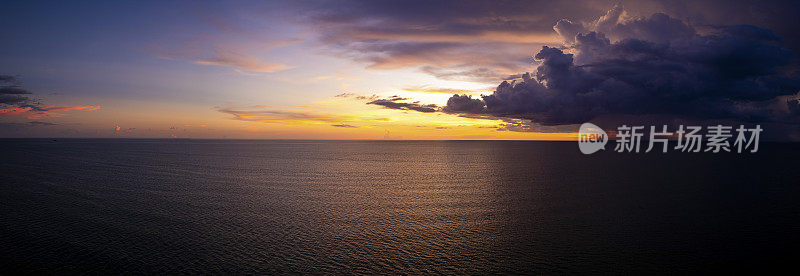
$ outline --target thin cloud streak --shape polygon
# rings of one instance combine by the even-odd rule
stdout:
[[[435,112],[439,110],[438,106],[434,104],[422,104],[418,101],[412,102],[404,102],[408,98],[404,98],[397,96],[393,96],[385,99],[377,99],[366,103],[372,105],[377,105],[385,107],[385,108],[403,110],[409,110],[427,113]]]
[[[100,106],[55,106],[35,107],[28,106],[24,107],[16,107],[0,109],[0,116],[23,116],[29,119],[37,119],[49,117],[62,117],[68,115],[58,111],[69,111],[73,110],[84,111],[92,111],[100,109]]]
[[[205,65],[220,66],[238,68],[250,72],[265,73],[269,73],[287,69],[292,67],[282,64],[278,64],[268,63],[255,56],[231,51],[215,51],[215,55],[209,58],[205,59],[196,60],[195,63]]]
[[[459,89],[439,87],[421,86],[402,88],[403,91],[416,93],[437,94],[447,94],[451,95],[456,94],[472,94],[491,93],[493,90],[493,88],[481,89]]]
[[[309,112],[280,110],[247,110],[225,109],[220,109],[219,112],[233,115],[235,120],[257,122],[279,123],[297,121],[337,122],[355,119],[352,117],[331,114],[318,114]]]
[[[357,128],[359,127],[347,124],[333,124],[330,126],[334,127],[343,128]]]

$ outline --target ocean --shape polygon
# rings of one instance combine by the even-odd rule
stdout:
[[[605,151],[583,156],[575,142],[489,141],[335,141],[107,139],[1,139],[0,153],[0,275],[17,272],[71,274],[320,274],[432,273],[447,274],[521,273],[526,274],[635,274],[739,272],[794,265],[800,252],[800,143],[762,143],[758,153],[618,153]]]

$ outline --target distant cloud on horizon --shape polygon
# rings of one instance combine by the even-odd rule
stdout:
[[[40,99],[32,98],[33,93],[21,87],[22,83],[16,76],[6,75],[0,75],[0,117],[19,116],[25,117],[29,119],[38,119],[48,117],[61,117],[67,115],[58,111],[78,110],[87,111],[99,110],[100,106],[77,106],[53,105],[43,106]]]

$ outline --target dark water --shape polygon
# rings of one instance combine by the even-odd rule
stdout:
[[[322,141],[0,140],[0,274],[18,271],[68,273],[218,273],[222,274],[298,272],[303,273],[482,273],[509,272],[542,274],[565,273],[611,273],[736,272],[779,266],[793,266],[800,255],[800,144],[763,144],[758,154],[634,154],[602,153],[584,157],[573,142],[425,141]]]

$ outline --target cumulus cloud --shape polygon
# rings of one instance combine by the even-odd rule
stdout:
[[[449,98],[446,105],[443,107],[443,111],[453,113],[457,113],[461,112],[466,113],[480,113],[484,112],[484,102],[478,99],[474,99],[470,96],[466,95],[458,95],[457,94]]]
[[[776,97],[795,94],[800,88],[800,79],[786,74],[784,67],[792,63],[793,53],[780,45],[780,39],[770,30],[748,25],[724,26],[713,26],[701,33],[685,22],[660,13],[647,17],[628,17],[621,7],[615,7],[597,20],[581,23],[565,20],[558,21],[554,28],[562,39],[564,47],[542,47],[534,57],[541,63],[534,74],[525,74],[520,81],[502,82],[493,93],[479,98],[454,94],[442,111],[453,113],[478,114],[527,119],[546,125],[556,125],[582,123],[602,115],[631,115],[660,114],[701,119],[728,119],[754,121],[772,120],[779,116],[771,106]]]

